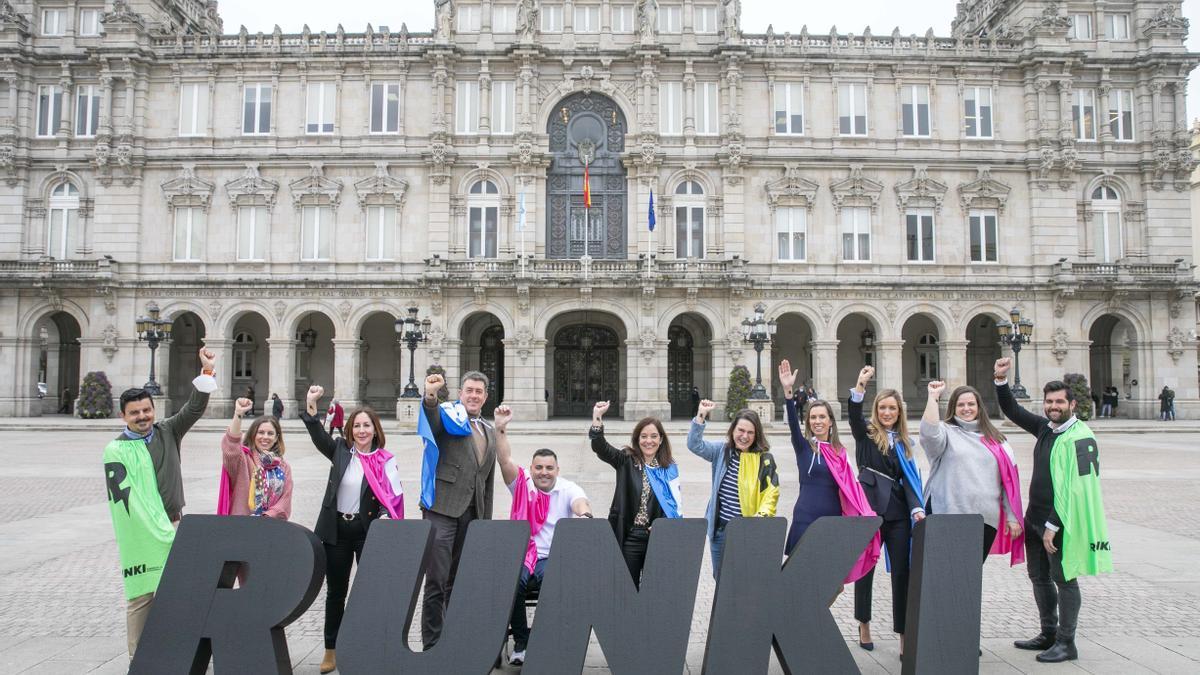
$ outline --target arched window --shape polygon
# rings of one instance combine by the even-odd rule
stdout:
[[[46,253],[50,257],[64,259],[69,257],[77,248],[78,214],[80,203],[79,192],[72,183],[64,181],[52,189],[49,201],[49,218],[47,222]]]
[[[1093,217],[1093,249],[1099,262],[1114,262],[1123,257],[1122,204],[1120,196],[1114,188],[1106,185],[1100,185],[1092,192],[1091,201]]]
[[[239,332],[234,338],[233,361],[233,377],[249,379],[254,377],[254,363],[257,346],[255,339],[252,335],[246,332]]]
[[[675,190],[676,258],[704,258],[704,229],[705,205],[703,189],[698,182],[689,180],[680,183]]]
[[[919,373],[920,381],[925,382],[939,379],[940,371],[940,362],[937,336],[932,334],[924,334],[919,338],[917,348]]]
[[[480,257],[493,258],[497,256],[497,237],[500,200],[499,191],[495,183],[490,180],[481,180],[474,183],[468,190],[468,237],[469,241],[468,256],[474,258]]]

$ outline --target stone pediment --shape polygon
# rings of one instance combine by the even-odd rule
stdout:
[[[241,197],[258,197],[264,200],[265,205],[269,208],[273,207],[279,187],[278,182],[264,178],[260,175],[257,163],[248,163],[244,172],[240,178],[227,182],[225,186],[228,197],[235,205]]]
[[[389,176],[387,162],[377,162],[375,174],[355,182],[354,186],[360,207],[365,208],[370,200],[374,197],[394,200],[396,205],[403,205],[409,183],[402,179]]]
[[[914,166],[914,178],[894,186],[897,197],[897,204],[901,213],[910,206],[930,206],[939,212],[948,188],[946,184],[931,178],[928,174],[927,167],[922,165]]]
[[[853,164],[850,168],[850,175],[838,181],[831,181],[830,190],[835,208],[840,209],[849,202],[869,205],[873,210],[877,209],[879,200],[884,187],[882,183],[864,176],[862,164]]]
[[[980,200],[991,200],[1000,212],[1004,210],[1007,199],[1012,190],[1010,186],[992,177],[989,167],[981,167],[978,171],[978,176],[976,180],[958,186],[958,190],[961,208],[965,212],[975,203]]]
[[[788,164],[785,169],[784,176],[776,180],[768,182],[765,186],[770,207],[775,209],[781,200],[803,199],[806,207],[812,210],[819,187],[818,183],[802,176],[798,164]]]
[[[310,164],[310,171],[308,176],[290,182],[289,186],[293,199],[294,207],[299,209],[305,197],[313,197],[326,199],[332,207],[336,209],[340,202],[340,196],[343,186],[341,181],[328,178],[323,175],[323,164],[316,162]]]
[[[199,178],[194,174],[195,164],[184,164],[178,177],[161,183],[161,188],[166,199],[173,206],[179,201],[186,200],[191,204],[198,203],[205,211],[209,208],[215,187],[214,183]]]

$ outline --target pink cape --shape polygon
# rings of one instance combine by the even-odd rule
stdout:
[[[1018,468],[999,443],[984,436],[982,442],[991,452],[997,462],[1003,488],[1018,518],[1019,524],[1023,519],[1023,508],[1021,498]],[[1007,519],[1002,498],[1000,505],[1000,517],[997,535],[989,551],[989,555],[1010,555],[1010,567],[1025,562],[1025,553],[1023,543],[1023,532],[1013,536],[1008,535],[1006,525]]]
[[[523,468],[519,468],[513,495],[510,520],[528,520],[530,528],[530,536],[525,555],[524,564],[529,573],[533,573],[537,560],[537,550],[534,537],[541,529],[547,519],[550,501],[550,495],[535,488],[527,478]]]
[[[359,458],[366,480],[373,493],[392,519],[397,520],[404,518],[403,493],[399,495],[394,494],[390,480],[387,478],[385,468],[387,462],[394,456],[383,448],[379,448],[370,454],[355,453]]]
[[[220,472],[219,491],[217,506],[217,515],[230,515],[232,508],[232,478],[223,467]],[[247,455],[251,454],[251,450],[242,444],[241,449]]]
[[[844,452],[836,452],[829,443],[817,441],[817,446],[838,487],[843,516],[860,517],[877,515],[869,505],[864,490],[854,475]],[[877,529],[871,540],[844,580],[847,583],[853,582],[866,575],[877,563],[881,550],[881,535]]]

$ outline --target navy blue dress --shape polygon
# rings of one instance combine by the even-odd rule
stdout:
[[[792,443],[796,455],[799,472],[800,490],[793,510],[792,519],[786,542],[785,551],[789,554],[809,526],[817,519],[824,516],[842,516],[839,488],[828,467],[818,451],[812,447],[804,436],[797,412],[797,401],[793,398],[784,400]]]

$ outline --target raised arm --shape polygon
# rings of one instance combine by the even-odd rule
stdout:
[[[317,385],[311,385],[306,395],[306,409],[300,416],[300,420],[304,423],[314,445],[319,452],[332,461],[337,447],[337,443],[326,430],[321,422],[316,419],[315,415],[317,411],[317,402],[324,393],[323,388]]]
[[[206,348],[202,348],[199,353],[201,364],[201,373],[192,381],[193,389],[188,400],[182,409],[162,422],[160,426],[178,441],[203,415],[207,407],[210,395],[218,389],[217,383],[214,377],[215,369],[215,354]]]
[[[1011,359],[1006,357],[996,360],[994,367],[994,375],[996,391],[1000,406],[1004,416],[1027,432],[1036,436],[1045,427],[1049,425],[1049,420],[1025,409],[1016,401],[1007,382],[1008,372],[1011,366]]]
[[[437,410],[438,406],[438,392],[446,385],[442,375],[434,373],[426,377],[423,404],[430,429],[435,438],[445,432],[440,415]]]
[[[802,463],[801,457],[806,452],[811,452],[811,448],[803,433],[803,429],[799,418],[798,401],[793,395],[797,371],[792,370],[788,360],[784,359],[779,366],[779,375],[785,397],[785,407],[792,444],[797,458],[797,467]]]
[[[624,459],[624,453],[607,442],[604,434],[602,416],[609,408],[611,404],[607,401],[599,401],[593,407],[592,425],[589,431],[589,437],[592,450],[600,460],[616,468],[620,466]]]
[[[945,429],[940,417],[939,411],[938,400],[945,387],[945,383],[941,381],[930,381],[927,388],[928,394],[927,403],[920,424],[920,442],[930,461],[940,457],[944,452],[948,443]]]
[[[234,412],[226,433],[222,438],[221,445],[223,465],[227,473],[231,475],[238,470],[243,453],[242,448],[242,439],[241,422],[243,417],[250,409],[252,402],[246,398],[238,398],[234,404]]]
[[[687,446],[690,451],[708,461],[713,463],[719,457],[724,447],[724,442],[706,441],[702,437],[706,426],[706,418],[715,407],[715,403],[709,399],[704,399],[699,402],[697,415],[692,421],[687,440]]]
[[[502,403],[494,410],[494,429],[496,433],[496,452],[497,462],[500,467],[505,485],[509,485],[518,477],[519,467],[512,457],[512,452],[507,433],[507,427],[513,417],[513,413],[510,407]]]
[[[847,410],[850,427],[856,441],[863,441],[868,435],[867,422],[863,415],[863,403],[865,396],[866,386],[873,377],[876,369],[868,365],[862,368],[859,374],[857,382],[849,397]]]

